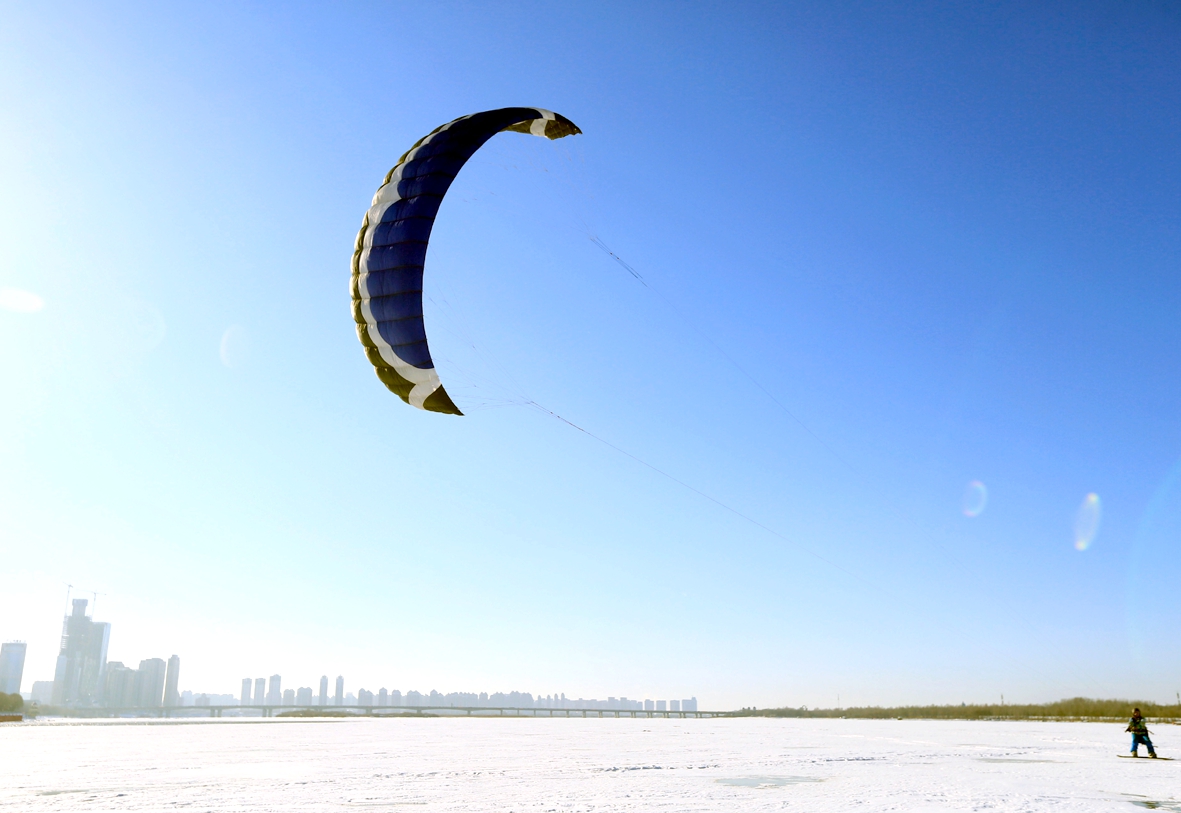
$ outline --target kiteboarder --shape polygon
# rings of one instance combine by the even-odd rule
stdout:
[[[1146,744],[1150,758],[1158,757],[1150,739],[1146,722],[1142,716],[1139,708],[1135,708],[1126,731],[1132,733],[1131,756],[1138,756],[1138,748],[1140,744]]]

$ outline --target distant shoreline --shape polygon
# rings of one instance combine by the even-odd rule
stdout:
[[[974,704],[880,707],[826,708],[811,709],[807,707],[747,708],[731,711],[699,712],[703,718],[724,719],[751,717],[802,719],[930,720],[1125,722],[1137,706],[1153,724],[1181,724],[1181,706],[1157,704],[1149,701],[1073,698],[1045,704]],[[278,707],[268,715],[238,714],[236,707],[225,707],[225,719],[243,720],[264,719],[309,719],[440,718],[538,719],[635,717],[639,719],[690,719],[699,713],[655,712],[650,716],[645,712],[604,710],[572,710],[568,713],[542,713],[534,709],[488,709],[389,707],[359,709],[301,708],[282,710]],[[153,719],[190,720],[203,718],[209,709],[201,707],[178,707],[130,715],[98,708],[72,709],[33,706],[25,709],[25,718],[30,720],[42,717],[73,719]]]

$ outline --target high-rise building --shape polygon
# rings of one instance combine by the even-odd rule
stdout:
[[[241,690],[240,705],[246,706],[251,704],[251,694],[252,682],[250,678],[244,678],[242,681]]]
[[[643,701],[643,707],[645,711],[655,711],[655,704],[653,700],[647,699]]]
[[[19,694],[23,677],[23,670],[26,652],[26,643],[17,641],[0,644],[0,693]]]
[[[178,690],[179,670],[179,657],[175,654],[167,661],[166,677],[164,691],[164,698],[163,703],[165,707],[175,707],[179,705],[179,694]]]
[[[104,686],[106,655],[110,631],[110,624],[94,622],[86,613],[87,599],[75,599],[72,603],[72,613],[64,618],[61,648],[55,670],[53,703],[57,705],[72,706],[92,705],[96,703]]]
[[[656,707],[655,711],[666,711],[666,701],[662,700],[655,701]]]
[[[378,707],[386,707],[388,704],[388,693],[387,689],[383,687],[378,691],[376,703]]]
[[[309,706],[313,705],[313,690],[309,687],[300,687],[296,693],[295,703],[299,706]]]
[[[136,694],[137,680],[137,670],[129,668],[120,662],[110,662],[106,664],[103,698],[104,705],[111,708],[127,708],[136,706],[138,698]]]
[[[372,692],[364,689],[359,689],[358,694],[357,705],[371,707],[374,705],[374,696]]]
[[[681,708],[683,711],[694,712],[698,711],[696,697],[688,699],[683,699],[681,702]]]
[[[328,706],[328,677],[325,675],[320,678],[319,697],[319,706]]]
[[[670,711],[680,711],[680,700],[669,700],[670,707]]]
[[[53,681],[33,681],[31,689],[31,702],[40,705],[46,705],[51,703],[53,691]]]
[[[338,676],[336,680],[335,689],[335,701],[334,705],[341,706],[344,704],[344,681],[343,676]]]
[[[253,703],[257,706],[265,705],[266,685],[266,678],[256,678],[254,685],[254,690]]]
[[[277,674],[270,677],[269,688],[266,698],[266,705],[273,706],[277,706],[282,703],[281,680],[281,676]]]
[[[161,708],[165,686],[167,666],[164,660],[159,657],[140,661],[138,670],[137,683],[138,702],[134,705],[143,708]]]
[[[295,690],[289,688],[283,691],[282,698],[282,705],[287,706],[291,706],[295,704]]]

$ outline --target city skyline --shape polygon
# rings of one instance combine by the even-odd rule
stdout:
[[[0,692],[5,685],[39,703],[77,709],[142,709],[198,707],[212,705],[234,705],[235,695],[179,688],[180,658],[174,653],[168,660],[153,658],[141,660],[135,669],[105,658],[112,634],[112,623],[95,620],[87,611],[91,600],[76,598],[69,600],[71,611],[63,617],[60,647],[53,681],[30,681],[30,692],[21,692],[27,642],[11,642],[0,645]],[[237,706],[410,708],[432,706],[606,710],[697,711],[697,697],[674,700],[630,700],[625,696],[608,696],[607,700],[567,698],[564,693],[536,697],[530,692],[426,692],[381,688],[374,693],[360,685],[355,692],[347,691],[343,674],[334,678],[335,694],[328,696],[329,675],[321,675],[318,695],[312,687],[284,688],[280,673],[268,677],[242,678]],[[49,684],[48,697],[37,697],[33,685]]]

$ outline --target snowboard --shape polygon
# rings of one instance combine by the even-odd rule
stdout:
[[[1153,758],[1148,756],[1136,757],[1130,754],[1120,754],[1118,758],[1137,758],[1141,759],[1152,762]],[[1163,757],[1159,756],[1154,759],[1157,761],[1173,761],[1173,758]]]

